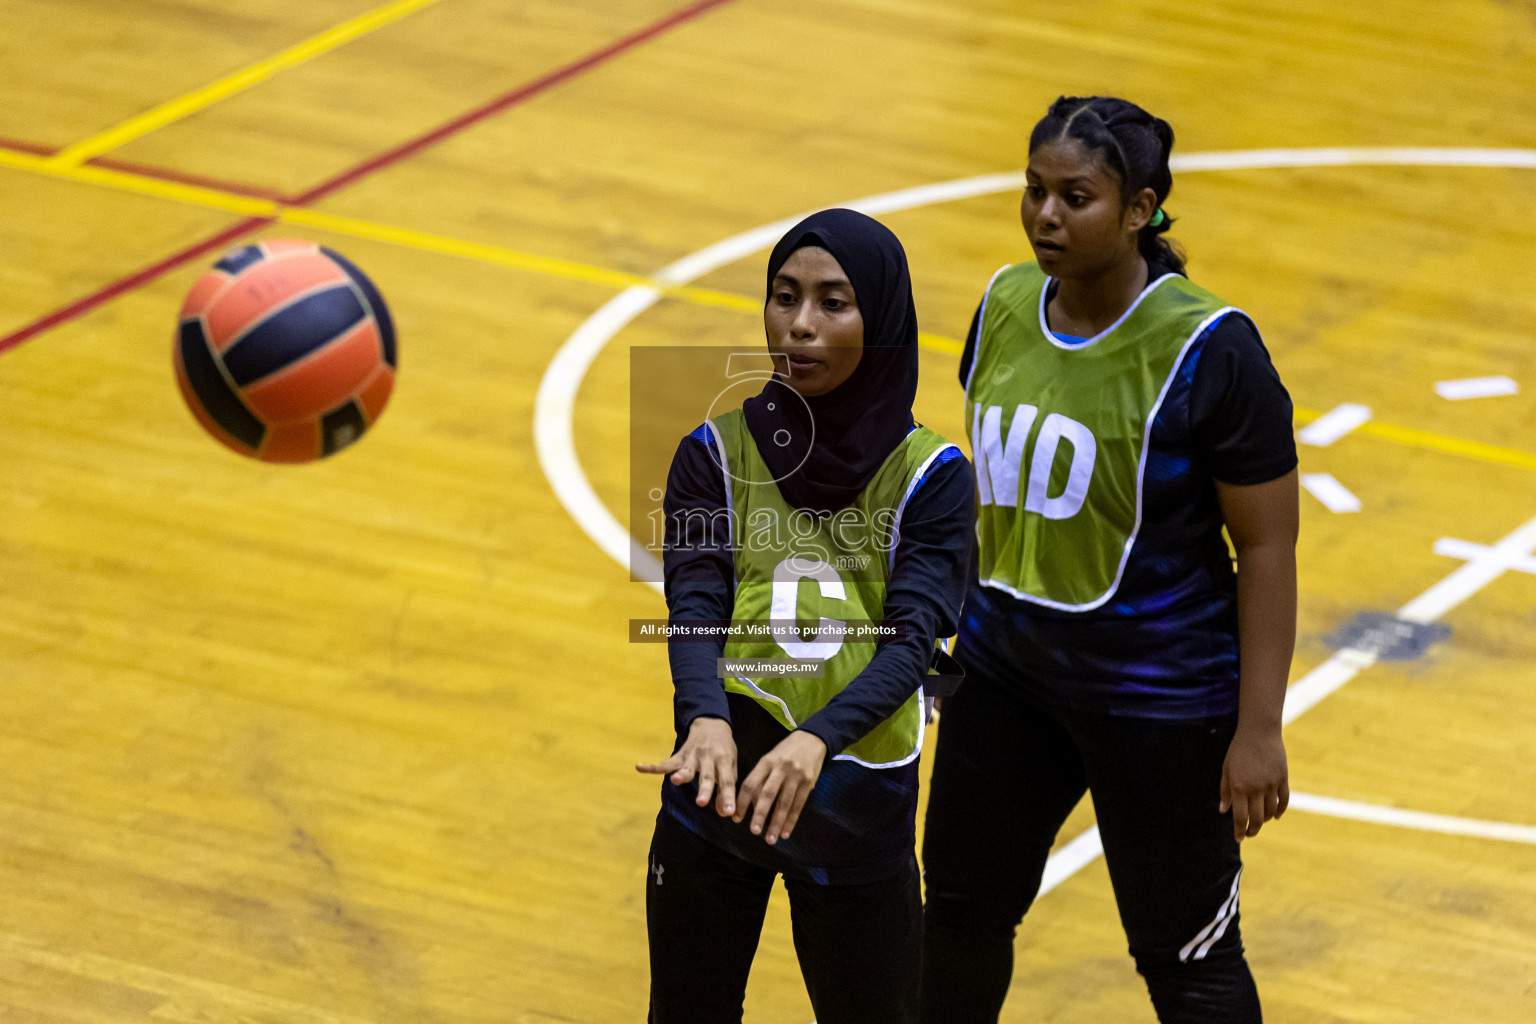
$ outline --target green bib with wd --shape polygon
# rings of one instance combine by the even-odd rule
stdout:
[[[860,623],[883,618],[884,596],[902,513],[918,478],[950,444],[928,428],[918,426],[893,450],[853,504],[831,515],[820,517],[786,503],[738,408],[710,422],[716,438],[716,456],[725,471],[730,506],[736,586],[732,619],[738,628],[724,646],[724,658],[787,662],[821,661],[822,676],[725,676],[725,690],[751,697],[785,727],[792,730],[822,708],[855,679],[873,657],[877,638],[849,633]],[[921,749],[924,725],[923,692],[921,688],[891,716],[836,756],[877,769],[909,763]]]
[[[1079,343],[1064,343],[1050,334],[1045,315],[1046,276],[1033,262],[1005,267],[994,276],[983,301],[977,345],[967,390],[966,418],[977,476],[980,582],[1036,604],[1067,611],[1088,611],[1108,601],[1117,588],[1140,528],[1144,469],[1152,423],[1187,351],[1208,325],[1234,309],[1180,275],[1168,274],[1150,283],[1120,320],[1098,336]]]

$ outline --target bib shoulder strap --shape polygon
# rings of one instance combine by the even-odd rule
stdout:
[[[1016,325],[1032,324],[1038,316],[1037,306],[1040,294],[1048,279],[1034,262],[1003,265],[989,280],[977,317],[977,335],[966,383],[966,392],[968,396],[978,367],[989,357],[998,332],[1009,321]]]

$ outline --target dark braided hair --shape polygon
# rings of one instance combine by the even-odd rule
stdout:
[[[1032,154],[1040,145],[1069,136],[1097,155],[1120,177],[1123,207],[1144,188],[1153,189],[1159,210],[1173,186],[1168,158],[1174,142],[1172,126],[1128,100],[1110,97],[1062,97],[1058,98],[1030,135],[1028,151]],[[1172,220],[1165,213],[1161,224],[1143,226],[1138,237],[1138,250],[1145,259],[1171,265],[1178,273],[1185,273],[1185,257],[1182,249],[1161,236],[1171,228]]]

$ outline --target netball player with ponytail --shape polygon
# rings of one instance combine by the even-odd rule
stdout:
[[[1259,998],[1243,954],[1239,928],[1240,844],[1287,807],[1288,781],[1280,718],[1294,641],[1297,484],[1291,403],[1249,317],[1185,277],[1182,259],[1165,240],[1173,133],[1167,124],[1124,99],[1060,98],[1032,131],[1021,217],[1036,260],[1000,269],[986,288],[961,360],[978,486],[978,552],[956,645],[967,683],[943,708],[924,843],[927,892],[921,1017],[925,1024],[995,1023],[1012,979],[1014,931],[1038,892],[1049,850],[1063,822],[1086,790],[1090,791],[1130,952],[1163,1024],[1250,1024],[1261,1020]],[[1224,525],[1236,552],[1236,573],[1222,534]]]
[[[916,1019],[922,914],[914,844],[918,759],[925,727],[924,689],[936,637],[951,635],[958,617],[974,527],[972,473],[958,449],[911,418],[918,372],[917,325],[905,255],[896,237],[876,221],[847,209],[816,213],[789,231],[770,254],[764,321],[777,373],[742,409],[712,418],[683,440],[672,461],[664,503],[668,538],[663,560],[671,622],[730,620],[749,626],[881,620],[904,628],[879,644],[846,641],[829,632],[701,643],[670,640],[676,743],[671,759],[639,770],[667,775],[651,850],[647,892],[652,1024],[724,1024],[741,1021],[747,979],[774,879],[782,874],[790,899],[795,949],[819,1024],[908,1024]],[[821,663],[814,678],[719,673],[719,658]]]

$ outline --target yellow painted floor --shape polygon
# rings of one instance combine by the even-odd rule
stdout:
[[[1536,4],[1523,0],[1018,3],[1014,0],[397,0],[77,0],[0,0],[0,682],[0,1020],[75,1024],[151,1019],[190,1024],[616,1024],[644,1019],[646,979],[642,884],[657,787],[629,767],[667,751],[671,719],[664,649],[627,641],[629,619],[664,615],[660,597],[607,555],[572,514],[628,517],[628,353],[634,345],[758,345],[762,251],[729,261],[640,313],[596,350],[567,411],[549,404],[545,440],[570,430],[576,454],[549,463],[562,487],[589,480],[597,501],[559,498],[536,450],[535,397],[580,327],[622,289],[715,242],[817,207],[1021,167],[1029,128],[1056,95],[1101,92],[1131,97],[1175,125],[1178,155],[1352,147],[1341,165],[1180,171],[1169,203],[1195,279],[1253,314],[1306,421],[1347,401],[1370,406],[1373,421],[1329,447],[1302,447],[1303,474],[1330,474],[1360,499],[1361,512],[1336,514],[1304,494],[1297,681],[1330,659],[1329,637],[1360,612],[1398,610],[1464,564],[1433,551],[1441,537],[1491,546],[1536,517],[1536,227]],[[1244,931],[1269,1020],[1286,1024],[1536,1020],[1536,845],[1294,811],[1245,848]],[[391,302],[403,374],[387,414],[357,447],[315,466],[273,467],[237,458],[200,434],[172,384],[169,349],[181,296],[224,247],[260,237],[306,237],[340,249],[367,271]],[[1419,660],[1370,665],[1287,729],[1294,786],[1307,794],[1482,822],[1536,826],[1536,581],[1513,555],[1442,618],[1451,635]],[[1007,1023],[1152,1021],[1099,860],[1041,899],[1022,929]],[[963,439],[955,347],[991,270],[1028,254],[1006,190],[883,214],[909,250],[925,332],[919,419]],[[776,898],[748,994],[749,1024],[805,1024],[812,1017]],[[1519,395],[1447,402],[1436,381],[1511,376]],[[1458,149],[1393,166],[1380,147]],[[1092,823],[1081,808],[1063,839]]]

